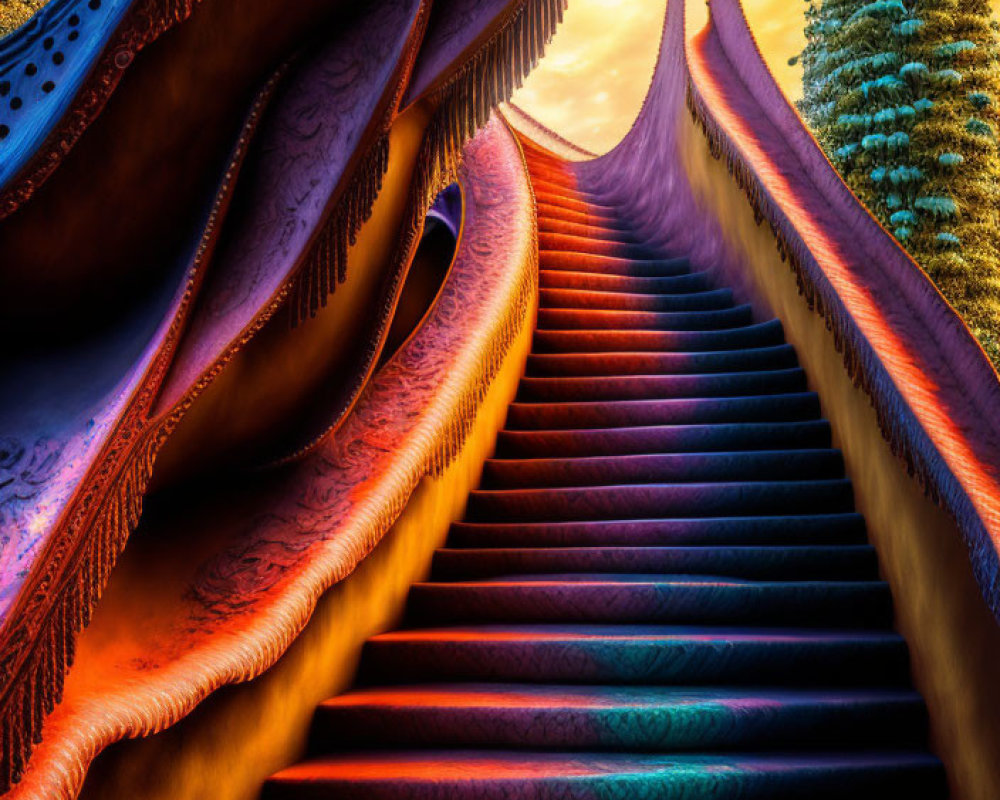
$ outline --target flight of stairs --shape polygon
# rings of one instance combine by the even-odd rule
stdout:
[[[909,684],[907,645],[892,629],[891,603],[827,424],[777,320],[760,323],[682,258],[665,258],[639,243],[611,208],[577,190],[561,163],[525,143],[539,208],[540,312],[526,375],[466,515],[434,559],[431,581],[413,586],[404,627],[367,642],[356,690],[323,703],[317,711],[308,759],[275,775],[264,790],[266,798],[461,798],[945,798],[943,767],[927,750],[924,702]]]

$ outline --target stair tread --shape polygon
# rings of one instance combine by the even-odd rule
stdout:
[[[714,352],[754,346],[771,346],[783,344],[782,326],[774,320],[731,329],[680,331],[632,329],[553,329],[542,327],[536,329],[533,342],[533,353],[588,352]]]
[[[554,402],[669,399],[728,397],[743,397],[750,395],[784,394],[804,391],[807,387],[805,375],[800,367],[770,370],[670,375],[588,376],[526,376],[521,379],[516,400],[520,402]]]
[[[608,485],[624,483],[722,481],[762,479],[800,479],[843,476],[843,461],[840,451],[828,448],[779,449],[772,450],[750,450],[672,453],[651,453],[589,456],[489,459],[485,462],[481,488],[525,488],[533,485],[537,488],[579,485]]]
[[[533,377],[627,376],[631,375],[728,373],[793,368],[798,365],[795,349],[788,345],[767,346],[703,352],[693,351],[679,353],[638,351],[543,353],[533,353],[528,356],[527,365],[528,374]]]
[[[904,641],[897,632],[890,630],[847,629],[835,631],[814,628],[707,626],[648,624],[561,624],[549,623],[495,624],[476,624],[393,630],[375,635],[367,641],[375,645],[402,642],[432,643],[448,641],[461,642],[494,642],[501,643],[513,641],[536,642],[654,642],[659,643],[682,642],[712,643],[741,642],[754,644],[811,643],[821,644],[880,643],[903,645]]]
[[[664,546],[596,546],[439,548],[433,556],[432,579],[461,581],[486,577],[522,574],[554,574],[567,572],[633,574],[640,570],[658,574],[709,574],[758,580],[778,580],[783,581],[876,579],[878,575],[874,549],[868,544],[795,545]]]
[[[588,457],[689,452],[729,452],[747,450],[783,450],[791,448],[830,448],[831,438],[829,423],[824,420],[806,420],[785,422],[733,422],[609,427],[603,428],[537,430],[502,430],[497,437],[496,458],[530,458],[584,456]]]
[[[708,687],[702,686],[636,686],[622,685],[594,686],[508,683],[429,683],[423,684],[360,688],[324,701],[319,706],[325,710],[355,706],[376,707],[390,706],[418,708],[480,708],[497,710],[517,708],[588,709],[619,708],[623,710],[641,708],[653,710],[674,706],[689,708],[701,704],[744,702],[785,706],[808,705],[843,705],[922,704],[921,695],[913,689],[886,687],[864,688],[788,688],[733,686]]]
[[[559,753],[491,750],[475,751],[449,749],[443,753],[422,750],[355,752],[309,760],[277,772],[270,780],[270,784],[299,783],[321,785],[348,782],[354,787],[406,783],[402,790],[409,792],[414,784],[429,783],[437,790],[450,786],[484,783],[480,790],[485,792],[493,781],[503,782],[498,788],[516,792],[517,786],[556,783],[560,793],[540,797],[589,797],[594,784],[614,784],[628,778],[613,797],[658,797],[667,787],[706,790],[741,789],[740,797],[768,797],[767,791],[792,788],[788,782],[800,776],[811,797],[835,797],[847,787],[839,784],[838,773],[862,782],[867,772],[880,772],[879,789],[901,788],[906,769],[918,772],[905,787],[941,790],[940,760],[925,751],[911,750],[816,753],[677,754]],[[637,778],[656,781],[641,787],[635,784]],[[510,797],[507,793],[474,795],[486,797]]]
[[[865,541],[863,518],[855,512],[821,514],[739,517],[706,516],[701,518],[567,521],[533,523],[502,521],[478,522],[464,521],[452,523],[449,544],[457,548],[461,542],[471,549],[482,547],[486,543],[503,543],[508,546],[531,547],[572,544],[642,544],[646,546],[668,542],[672,544],[693,542],[729,545],[751,539],[756,542],[772,542],[776,539],[783,543],[803,541]]]
[[[732,308],[732,292],[728,289],[711,289],[672,293],[640,293],[617,291],[604,291],[585,289],[543,287],[539,291],[539,307],[546,310],[576,308],[590,310],[616,310],[650,312],[689,311],[694,312]]]
[[[544,288],[578,289],[641,294],[673,293],[693,291],[704,291],[712,288],[709,274],[704,271],[692,272],[681,275],[660,277],[615,275],[581,271],[565,270],[554,270],[541,268],[539,272],[540,285]]]
[[[614,274],[632,276],[662,277],[689,274],[691,270],[691,264],[687,258],[679,257],[666,258],[658,257],[628,257],[566,252],[561,250],[549,250],[539,244],[539,263],[541,268],[549,270],[568,269],[576,272],[583,271],[601,274]]]
[[[513,402],[509,407],[505,430],[527,430],[632,427],[651,425],[771,421],[793,421],[819,418],[819,397],[813,392],[787,392],[782,394],[709,398],[666,398],[629,400],[544,402]]]
[[[657,331],[688,331],[733,329],[752,324],[752,313],[749,306],[737,305],[731,307],[700,310],[683,310],[661,311],[590,308],[557,308],[541,306],[538,313],[538,325],[543,328],[575,328],[598,329],[602,328],[625,329],[641,329]]]

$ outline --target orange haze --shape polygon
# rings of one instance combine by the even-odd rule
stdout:
[[[580,146],[599,153],[609,151],[626,133],[642,104],[655,62],[665,7],[664,0],[571,0],[563,22],[543,60],[512,100],[543,123]],[[803,48],[803,0],[744,0],[745,11],[761,50],[781,87],[793,100],[801,96],[801,68],[788,66],[787,59]],[[699,29],[706,17],[704,0],[687,0],[689,28]],[[993,0],[994,10],[1000,10],[1000,0]]]

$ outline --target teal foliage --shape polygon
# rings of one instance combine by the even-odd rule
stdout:
[[[864,150],[868,151],[883,147],[884,147],[887,141],[887,137],[883,134],[879,133],[864,136],[861,142],[861,146]]]
[[[876,54],[862,58],[850,60],[833,69],[823,81],[828,82],[834,82],[843,77],[856,77],[874,70],[881,71],[895,66],[898,62],[898,55],[892,52],[876,53]]]
[[[927,65],[921,62],[909,62],[900,67],[899,74],[904,78],[920,78],[925,76],[929,71]]]
[[[888,174],[891,183],[895,186],[921,182],[924,178],[924,174],[920,168],[913,166],[900,165],[890,170]]]
[[[851,143],[844,145],[834,151],[836,156],[840,160],[847,160],[856,154],[859,148],[859,144],[855,143]]]
[[[886,94],[893,94],[905,87],[905,83],[895,74],[887,74],[877,79],[862,82],[859,88],[864,97],[868,99],[873,91]]]
[[[955,202],[951,197],[933,196],[920,196],[913,203],[914,207],[937,219],[954,217],[957,212],[957,207]]]
[[[907,148],[910,142],[909,136],[906,132],[898,131],[887,137],[887,141],[886,142],[889,149],[894,152]]]
[[[991,137],[994,131],[988,123],[975,117],[970,117],[966,123],[965,127],[968,132],[976,136]]]
[[[959,282],[975,272],[981,289],[997,295],[990,312],[1000,328],[1000,272],[976,271],[989,257],[1000,265],[998,209],[1000,205],[1000,118],[995,111],[1000,105],[1000,26],[990,22],[988,0],[806,0],[806,45],[800,57],[803,68],[803,97],[798,106],[849,187],[928,271],[935,281],[950,280],[951,289],[939,284],[953,302],[967,294]],[[1000,364],[1000,346],[996,346],[996,363]]]
[[[913,36],[919,32],[924,25],[923,19],[909,19],[902,22],[892,25],[892,33],[898,36],[905,37]]]
[[[992,105],[992,99],[988,94],[981,92],[969,92],[966,97],[972,105],[977,109],[983,109]]]
[[[894,124],[899,114],[897,109],[891,107],[882,109],[873,116],[873,123],[880,125]]]
[[[836,125],[851,131],[859,130],[865,130],[871,127],[874,118],[870,115],[847,114],[843,114],[838,117]]]
[[[875,2],[869,3],[854,12],[847,20],[848,24],[855,22],[864,17],[886,17],[895,18],[899,16],[904,16],[908,13],[906,8],[901,0],[876,0]]]
[[[934,72],[932,77],[939,83],[947,85],[958,85],[962,80],[962,74],[956,70],[952,69],[944,69]]]
[[[961,53],[970,51],[975,49],[976,45],[972,42],[967,40],[960,40],[937,46],[934,50],[934,55],[940,58],[951,58]]]

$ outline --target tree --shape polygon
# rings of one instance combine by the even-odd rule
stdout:
[[[989,0],[806,0],[806,47],[802,54],[804,96],[799,106],[820,142],[851,188],[920,264],[967,321],[996,364],[1000,361],[1000,252],[995,239],[1000,228],[1000,157],[997,144],[998,126],[997,26],[990,18]]]

